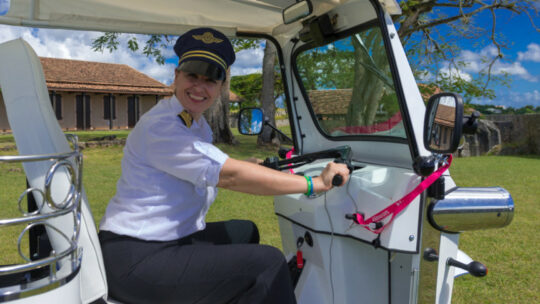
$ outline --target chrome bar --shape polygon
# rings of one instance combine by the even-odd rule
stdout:
[[[36,155],[27,155],[5,156],[0,156],[0,162],[12,163],[13,162],[24,162],[35,161],[56,160],[54,159],[62,160],[75,157],[80,153],[77,151],[70,151],[72,152],[60,153],[56,153]]]
[[[47,172],[43,172],[45,178],[43,186],[36,186],[25,189],[19,197],[17,207],[22,216],[16,218],[0,219],[0,228],[14,225],[27,224],[19,235],[17,242],[18,255],[27,262],[22,264],[0,266],[0,277],[20,273],[26,273],[32,270],[47,267],[49,268],[47,279],[28,277],[28,282],[0,288],[0,301],[19,298],[25,295],[32,295],[41,290],[44,292],[49,291],[68,282],[73,279],[80,269],[81,252],[78,246],[81,221],[82,175],[82,156],[79,150],[77,136],[67,135],[67,139],[72,146],[73,151],[62,153],[55,153],[35,155],[0,156],[0,163],[51,161],[51,165]],[[24,237],[32,228],[40,225],[44,226],[50,238],[52,233],[56,241],[56,247],[60,246],[62,251],[58,253],[59,248],[51,252],[49,256],[38,260],[32,260],[22,251]],[[66,174],[69,189],[64,199],[59,204],[53,200],[51,187],[54,176],[62,166],[61,172]],[[36,211],[29,212],[25,211],[21,204],[24,197],[33,192],[38,192],[41,196],[36,202],[38,206]],[[73,229],[61,230],[48,220],[64,216],[73,214]],[[59,278],[59,267],[64,270]],[[62,261],[69,258],[70,262],[66,264]],[[44,210],[45,204],[50,209]],[[68,265],[66,269],[64,265]]]
[[[53,218],[62,216],[70,213],[74,211],[77,207],[74,203],[67,208],[59,210],[51,213],[40,214],[36,215],[31,215],[23,217],[18,218],[6,219],[0,219],[0,226],[8,226],[21,224],[30,223],[38,221],[41,221]]]
[[[77,250],[77,244],[71,244],[69,248],[58,254],[53,251],[53,255],[49,256],[49,257],[34,261],[23,264],[4,266],[0,266],[0,275],[5,275],[23,272],[48,266],[55,264],[60,260],[71,254]]]
[[[435,228],[443,231],[455,233],[469,230],[473,230],[495,228],[499,228],[509,225],[513,218],[514,208],[514,203],[512,197],[505,189],[498,187],[490,188],[457,188],[451,192],[446,194],[444,199],[432,202],[428,209],[428,219]]]

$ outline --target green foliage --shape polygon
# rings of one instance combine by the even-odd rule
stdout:
[[[263,83],[262,82],[262,74],[258,73],[251,74],[236,76],[231,77],[230,86],[231,91],[233,92],[243,99],[242,107],[261,107],[261,95]],[[282,81],[280,73],[274,73],[274,100],[283,94],[284,94],[283,89]]]
[[[110,53],[118,49],[117,48],[119,44],[118,38],[119,34],[118,33],[110,32],[106,32],[108,33],[104,33],[104,35],[99,37],[94,40],[92,44],[92,48],[94,51],[98,51],[103,52],[104,49],[108,49]]]
[[[533,107],[532,105],[528,105],[520,108],[506,107],[496,106],[490,105],[486,105],[470,104],[471,107],[483,114],[514,114],[518,115],[525,114],[531,114],[540,113],[540,107]]]
[[[323,88],[335,88],[339,89],[344,88],[352,88],[354,79],[350,76],[354,75],[355,52],[351,50],[352,46],[348,44],[348,49],[328,48],[317,48],[303,53],[297,57],[297,67],[302,78],[302,82],[306,90],[315,90]]]
[[[243,107],[253,107],[260,106],[260,96],[262,88],[262,74],[257,73],[253,74],[235,76],[231,77],[230,86],[231,91],[238,95],[243,101]]]
[[[244,39],[234,38],[230,40],[232,41],[231,42],[235,51],[235,52],[239,52],[243,50],[254,49],[258,48],[263,40],[251,39]]]
[[[139,42],[137,36],[130,34],[124,34],[113,32],[107,32],[95,39],[92,43],[92,50],[102,52],[106,49],[110,52],[116,51],[120,43],[119,38],[122,36],[128,36],[127,45],[128,49],[134,52],[139,51]],[[145,39],[144,46],[142,52],[145,55],[150,58],[154,58],[157,63],[163,65],[166,59],[163,55],[162,50],[176,42],[177,36],[163,35],[155,35],[144,35]],[[248,49],[253,49],[258,47],[261,41],[262,40],[248,39],[230,39],[236,52]]]

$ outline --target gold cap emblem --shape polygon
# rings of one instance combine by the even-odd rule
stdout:
[[[216,43],[220,43],[224,40],[214,37],[213,34],[210,32],[205,32],[204,34],[200,35],[193,35],[193,37],[194,39],[202,41],[202,42],[207,44]]]

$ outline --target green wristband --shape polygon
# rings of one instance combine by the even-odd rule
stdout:
[[[312,195],[314,191],[313,186],[313,182],[311,176],[304,176],[306,180],[308,187],[308,189],[305,195],[308,196]]]

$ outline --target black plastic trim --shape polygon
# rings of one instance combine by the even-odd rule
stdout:
[[[394,56],[389,33],[385,23],[385,18],[384,11],[379,2],[374,0],[370,0],[376,10],[380,24],[388,59],[393,78],[400,109],[403,119],[405,130],[409,144],[409,148],[411,155],[411,159],[414,160],[419,154],[419,150],[416,144],[414,131],[411,122],[403,89],[399,75],[396,60]],[[398,39],[397,34],[394,39]]]
[[[435,201],[439,201],[437,199],[433,198],[431,202],[429,204],[426,212],[426,216],[428,221],[433,228],[439,231],[451,234],[458,234],[461,232],[450,231],[446,230],[442,227],[438,226],[435,222],[432,216],[432,211],[435,205]],[[446,197],[446,195],[458,189],[460,187],[453,187],[444,193]]]
[[[387,259],[388,275],[388,303],[391,304],[392,302],[392,286],[391,282],[392,274],[391,259],[392,251],[388,251]]]

